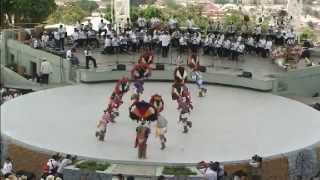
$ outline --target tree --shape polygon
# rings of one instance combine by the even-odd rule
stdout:
[[[94,1],[85,0],[82,0],[75,2],[75,5],[79,5],[79,7],[85,11],[89,12],[90,14],[99,7],[97,3]]]
[[[178,6],[175,0],[165,0],[164,2],[167,7],[172,9],[176,9]]]
[[[12,23],[18,24],[23,23],[27,24],[28,23],[42,23],[56,8],[55,0],[1,0],[1,22],[8,24],[14,24]]]
[[[83,10],[78,4],[72,3],[68,3],[64,6],[61,6],[57,8],[55,12],[50,15],[47,21],[49,23],[53,23],[53,24],[57,23],[70,24],[74,24],[78,21],[80,21],[84,19],[85,17],[89,15],[89,13]]]

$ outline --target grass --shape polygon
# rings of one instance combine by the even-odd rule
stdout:
[[[93,161],[84,161],[76,165],[76,168],[79,168],[80,170],[95,171],[104,171],[109,168],[111,164],[106,162],[102,163],[97,162]]]
[[[165,167],[164,168],[162,174],[167,175],[172,175],[179,176],[177,175],[184,176],[194,175],[198,174],[194,172],[188,168],[182,166],[180,167],[171,167],[167,166]]]

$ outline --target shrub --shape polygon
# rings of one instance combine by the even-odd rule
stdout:
[[[168,166],[164,167],[162,174],[163,173],[165,175],[176,175],[174,176],[182,175],[186,176],[190,175],[194,175],[198,174],[192,171],[188,168],[182,166],[180,167],[171,167]]]
[[[76,165],[76,168],[79,168],[80,170],[97,171],[104,171],[110,167],[110,164],[106,162],[102,163],[97,162],[93,161],[84,161]]]

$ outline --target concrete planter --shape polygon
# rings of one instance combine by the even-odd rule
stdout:
[[[112,173],[111,175],[112,170],[115,166],[116,165],[111,165],[109,168],[104,171],[91,171],[81,170],[75,167],[75,165],[70,166],[66,167],[63,173],[63,176],[64,180],[80,180],[78,179],[89,180],[93,179],[97,180],[101,179],[102,180],[112,180]]]
[[[194,167],[186,167],[192,171],[198,173],[195,175],[186,176],[182,175],[180,176],[171,175],[167,175],[163,174],[164,167],[158,167],[156,172],[156,176],[158,177],[162,175],[163,176],[168,180],[200,180],[204,179],[203,175],[199,172],[199,170]]]

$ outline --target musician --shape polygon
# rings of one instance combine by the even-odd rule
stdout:
[[[164,57],[168,57],[169,47],[171,39],[171,38],[168,32],[164,32],[164,34],[160,35],[159,39],[161,42],[162,52],[162,56]]]
[[[199,45],[200,47],[201,38],[201,34],[199,33],[194,33],[192,38],[191,39],[191,49],[193,53],[197,53],[198,51]]]
[[[246,42],[246,48],[249,54],[251,54],[251,53],[256,51],[255,45],[255,41],[253,37],[254,36],[249,36],[249,37]]]
[[[224,39],[224,34],[221,34],[218,39],[219,39],[216,45],[217,50],[218,54],[219,57],[223,57],[224,53],[223,52],[223,45],[224,41],[225,37]]]
[[[210,49],[212,42],[211,36],[212,35],[208,34],[203,41],[203,51],[204,55],[206,55],[210,54],[210,53],[211,47]]]
[[[133,33],[132,31],[129,35],[130,42],[129,40],[130,44],[130,46],[133,52],[136,52],[137,48],[138,44],[137,46],[138,41],[137,38],[135,30]]]
[[[111,54],[112,52],[112,43],[111,45],[112,40],[110,36],[111,35],[107,35],[106,40],[105,38],[104,45],[103,54]]]
[[[119,38],[120,44],[120,51],[122,52],[129,53],[128,42],[128,38],[125,33],[121,33],[123,34],[120,34]]]
[[[295,34],[293,30],[294,29],[289,29],[291,30],[288,30],[285,36],[286,41],[289,46],[293,46],[295,41]]]
[[[231,49],[230,47],[231,53],[231,60],[233,60],[237,61],[238,59],[239,54],[238,56],[238,50],[240,43],[239,41],[233,41],[231,44]]]
[[[269,57],[270,56],[272,51],[272,47],[273,43],[271,38],[269,38],[269,40],[268,38],[266,42],[265,49],[266,57]]]
[[[228,57],[226,56],[230,55],[231,42],[229,38],[228,38],[224,41],[223,42],[223,46],[222,44],[223,48],[223,57]]]
[[[242,42],[241,42],[238,47],[237,50],[238,53],[237,54],[236,60],[238,60],[239,55],[244,55],[245,48],[245,44]]]
[[[112,39],[112,43],[111,41],[112,47],[112,53],[117,54],[120,52],[120,41],[117,35],[115,35]]]
[[[265,58],[266,56],[265,45],[266,47],[266,41],[265,37],[264,37],[260,38],[260,39],[258,43],[257,54],[261,54],[261,56]]]
[[[182,35],[179,40],[179,50],[180,54],[181,54],[186,51],[187,47],[187,38],[185,33],[183,34]]]
[[[178,47],[179,43],[179,38],[180,40],[181,35],[180,31],[177,30],[173,32],[172,35],[172,40],[171,40],[173,47]]]

